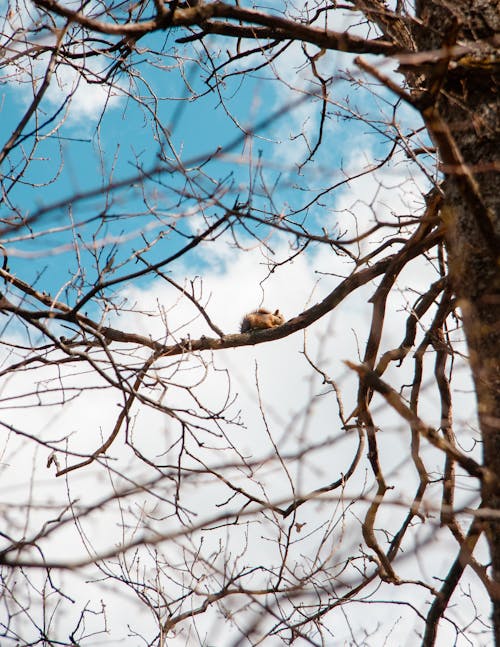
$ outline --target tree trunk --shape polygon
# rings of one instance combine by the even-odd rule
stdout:
[[[474,49],[458,60],[435,64],[426,71],[423,90],[429,103],[422,111],[441,158],[445,178],[445,204],[443,212],[450,272],[462,313],[476,393],[486,472],[482,487],[483,505],[498,516],[488,516],[484,527],[489,545],[492,564],[491,575],[497,584],[500,579],[500,489],[499,485],[500,461],[500,278],[499,251],[500,229],[498,206],[500,189],[494,162],[499,150],[496,75],[499,61],[493,44],[494,33],[499,31],[500,14],[495,0],[456,0],[452,3],[443,2],[420,2],[419,15],[425,26],[414,36],[420,50],[430,50],[453,44],[471,44]],[[496,642],[500,645],[500,601],[497,587],[493,587],[493,619]]]

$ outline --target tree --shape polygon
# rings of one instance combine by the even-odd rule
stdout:
[[[131,644],[417,644],[489,644],[500,635],[499,349],[500,294],[496,103],[499,4],[491,0],[288,2],[64,2],[36,0],[3,6],[1,51],[4,74],[2,172],[2,457],[1,634],[7,644],[91,644],[106,638],[127,637]],[[266,305],[282,308],[288,321],[271,329],[236,332],[240,309]]]

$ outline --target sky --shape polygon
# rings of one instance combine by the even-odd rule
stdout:
[[[112,256],[117,277],[137,268],[133,254],[175,221],[176,229],[159,238],[146,257],[150,263],[169,255],[221,208],[209,197],[218,185],[221,204],[243,203],[254,188],[254,208],[305,217],[310,230],[356,234],[356,220],[366,225],[374,218],[413,214],[421,208],[433,161],[424,157],[419,169],[402,152],[380,171],[366,173],[388,154],[393,134],[383,123],[392,116],[387,94],[367,83],[355,84],[348,74],[353,65],[345,54],[329,53],[318,59],[318,69],[325,75],[335,74],[323,143],[308,166],[301,168],[315,142],[321,103],[307,94],[291,109],[293,89],[318,93],[298,44],[271,65],[280,82],[271,82],[269,69],[227,78],[220,93],[205,83],[208,72],[197,58],[202,46],[179,47],[173,41],[178,34],[156,35],[143,42],[134,57],[135,68],[144,76],[131,84],[120,74],[109,92],[62,69],[42,103],[40,115],[62,108],[60,126],[48,122],[24,181],[15,185],[0,209],[3,218],[15,207],[26,217],[43,211],[30,230],[21,229],[5,237],[10,269],[18,276],[71,305],[94,283],[97,260],[102,268]],[[237,425],[222,422],[217,435],[207,422],[188,442],[197,460],[213,465],[243,459],[255,463],[255,474],[238,467],[239,482],[258,494],[258,482],[273,500],[290,499],[292,481],[300,494],[339,477],[356,450],[356,436],[339,428],[331,390],[305,361],[305,353],[338,383],[349,411],[355,407],[356,382],[342,360],[360,361],[373,284],[305,331],[278,341],[188,359],[176,374],[168,358],[160,361],[153,372],[172,375],[164,402],[189,413],[195,405],[185,386],[192,386],[199,401],[215,409],[234,399],[229,411]],[[235,229],[241,250],[230,233],[200,246],[169,269],[169,276],[187,288],[193,287],[210,316],[225,333],[237,333],[243,313],[258,307],[279,308],[288,319],[325,297],[351,269],[344,258],[317,244],[287,263],[293,248],[287,236],[274,232],[261,245],[252,234],[261,233],[257,225],[249,232]],[[67,434],[71,452],[90,452],[109,434],[122,402],[96,375],[74,364],[55,372],[50,367],[27,369],[5,379],[1,387],[2,419],[17,428],[36,430],[37,437],[55,443]],[[47,468],[47,448],[34,445],[27,451],[23,439],[11,433],[2,441],[0,487],[5,502],[12,506],[32,498],[27,530],[48,519],[46,507],[68,500],[78,507],[145,477],[145,469],[122,438],[114,444],[109,473],[96,467],[70,474],[67,480],[53,478],[54,466]],[[105,312],[106,321],[122,330],[167,340],[214,335],[192,305],[164,280],[151,278],[119,285],[113,299],[122,312]],[[157,512],[166,518],[153,523],[156,501],[145,493],[144,498],[110,506],[104,516],[91,515],[77,528],[66,528],[45,546],[47,557],[74,559],[136,537],[142,523],[165,532],[179,523],[168,500]],[[303,506],[296,520],[305,525],[292,547],[297,564],[320,549],[339,565],[361,540],[358,518],[364,502],[348,512],[352,537],[345,537],[341,512],[350,494],[373,493],[363,482],[369,466],[365,463],[342,500],[335,499],[329,528],[315,528],[320,504]],[[396,646],[415,635],[415,617],[401,606],[401,617],[381,604],[370,619],[361,600],[340,627],[331,627],[333,644],[350,644],[350,622],[371,632],[367,644]],[[134,409],[127,439],[156,465],[168,464],[175,458],[178,429],[173,421],[147,406]],[[225,541],[235,565],[244,546],[253,560],[272,565],[280,555],[273,515],[265,522],[203,536],[206,559]],[[116,562],[99,585],[110,620],[110,640],[132,639],[134,632],[154,635],[154,617],[138,610],[131,591],[119,590],[113,579],[124,566]],[[414,298],[436,276],[427,263],[416,263],[400,277],[390,301],[383,351],[400,344],[401,325]],[[408,431],[395,416],[384,411],[380,443],[384,470],[396,482],[407,481],[406,504],[416,485],[415,473],[408,472]],[[8,69],[0,93],[2,145],[33,97],[24,71]],[[235,627],[213,612],[183,626],[171,645],[235,645]],[[221,502],[228,494],[209,478],[201,492],[197,481],[183,485],[182,504],[203,520],[214,500]],[[464,366],[455,367],[454,389],[463,394],[456,427],[466,443],[474,410],[470,380]],[[22,354],[27,332],[12,317],[3,321],[0,370]],[[444,576],[454,545],[441,530],[441,546],[428,560],[417,550],[422,570]],[[99,576],[88,568],[84,581],[73,573],[62,576],[74,599],[96,601],[91,580]],[[326,448],[312,452],[310,460],[284,465],[269,459],[276,444],[283,456],[322,442]],[[439,425],[435,391],[424,391],[422,408],[429,424]],[[406,134],[421,127],[410,109],[400,105],[396,125]],[[402,369],[390,369],[385,377],[402,388],[411,380],[412,366],[409,358]],[[400,488],[395,490],[392,504],[381,512],[380,525],[403,513]],[[114,346],[119,360],[137,365],[142,352]],[[414,536],[423,543],[439,531],[434,517]],[[154,578],[154,552],[145,548],[140,555],[145,572]],[[168,171],[141,184],[136,178],[159,164]],[[17,165],[34,139],[30,137],[12,153]],[[43,55],[32,62],[35,76],[42,75],[48,60]],[[339,187],[309,206],[312,196],[334,183]],[[449,646],[454,627],[445,623],[440,644]],[[440,456],[426,449],[429,469],[440,467]],[[95,193],[110,182],[122,186],[104,197]],[[117,527],[123,518],[138,523],[121,534]],[[72,610],[61,622],[61,634],[76,619]],[[206,203],[182,195],[193,186]],[[101,303],[88,304],[89,316],[100,316]],[[261,124],[252,138],[242,134],[249,124]],[[466,580],[481,601],[485,600],[472,576]],[[11,22],[26,24],[30,17],[21,11]],[[219,145],[223,154],[199,167]],[[459,500],[471,503],[466,480]],[[412,573],[416,563],[402,560],[401,569]],[[242,62],[240,69],[257,65],[256,56]],[[435,484],[430,499],[437,502],[441,490]],[[378,598],[396,594],[383,585]],[[88,617],[88,627],[98,627],[99,619]],[[96,60],[96,73],[109,63]],[[0,14],[6,14],[6,1],[0,0]],[[74,92],[70,104],[64,104],[68,91]],[[414,602],[424,614],[425,606],[416,598]],[[417,135],[415,145],[429,144]],[[142,505],[151,518],[137,512]],[[61,402],[60,379],[65,385]]]

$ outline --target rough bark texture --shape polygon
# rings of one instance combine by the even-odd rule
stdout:
[[[396,38],[403,48],[413,40],[415,52],[442,51],[455,45],[469,46],[469,53],[459,58],[441,55],[439,60],[419,66],[409,66],[403,69],[415,100],[422,113],[440,156],[445,179],[445,197],[442,213],[446,228],[446,240],[451,278],[462,311],[478,405],[479,424],[482,436],[485,473],[482,488],[484,506],[494,512],[483,522],[491,553],[491,576],[497,584],[500,580],[500,484],[500,280],[500,218],[498,206],[500,191],[497,160],[500,143],[498,128],[498,36],[500,24],[500,8],[497,0],[421,0],[416,2],[417,21],[412,28],[412,38],[397,38],[397,34],[405,33],[402,27],[388,29],[387,6],[380,0],[359,3],[365,11],[367,5],[384,17],[377,20],[379,27],[388,38]],[[500,645],[500,601],[497,585],[491,592],[496,643]],[[392,14],[392,22],[397,21],[397,14]]]
[[[492,0],[455,0],[451,3],[444,0],[440,2],[420,2],[419,11],[424,27],[415,34],[419,50],[428,50],[448,44],[454,33],[457,43],[482,43],[474,53],[449,64],[446,70],[427,72],[423,90],[430,90],[434,82],[441,85],[430,113],[429,128],[441,154],[446,181],[444,216],[447,226],[446,239],[452,278],[462,310],[478,404],[479,421],[483,442],[484,464],[488,471],[483,483],[484,505],[498,514],[500,510],[500,417],[500,273],[499,258],[500,222],[498,204],[500,189],[495,163],[499,150],[497,97],[498,58],[492,40],[500,25],[499,3]],[[446,124],[467,169],[471,173],[473,182],[477,182],[475,194],[459,166],[451,164],[441,146],[439,127],[442,122]],[[497,583],[500,579],[500,522],[490,518],[485,527],[491,552],[492,576]],[[493,619],[497,644],[500,644],[500,599],[493,599]],[[437,113],[443,121],[432,119]]]

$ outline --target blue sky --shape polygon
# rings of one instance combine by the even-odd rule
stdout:
[[[215,159],[203,166],[201,175],[196,168],[186,173],[196,181],[200,195],[213,191],[215,183],[222,180],[225,187],[233,186],[222,202],[230,208],[236,199],[245,203],[251,180],[257,185],[261,173],[268,187],[274,187],[272,205],[255,190],[252,205],[285,214],[302,206],[320,189],[343,179],[342,167],[351,163],[355,147],[361,145],[359,168],[369,161],[364,155],[382,158],[391,145],[377,130],[380,126],[354,121],[341,105],[349,91],[351,95],[349,108],[368,117],[381,117],[371,95],[339,78],[334,81],[324,134],[324,142],[310,165],[297,174],[297,165],[308,157],[304,139],[295,135],[302,129],[310,134],[310,146],[315,144],[321,102],[306,96],[294,110],[285,110],[297,97],[281,83],[269,81],[269,70],[227,77],[217,92],[206,84],[208,69],[195,60],[202,47],[174,45],[178,33],[155,34],[142,41],[132,59],[143,78],[128,87],[125,74],[115,76],[117,88],[103,113],[105,94],[95,86],[82,83],[60,129],[38,144],[36,156],[25,173],[26,182],[17,183],[8,197],[23,215],[101,187],[109,181],[120,182],[157,166],[161,154],[176,163],[163,134],[152,124],[151,113],[155,114],[160,125],[168,132],[176,154],[187,167],[194,158],[197,164],[216,149],[236,141],[229,159]],[[101,268],[115,251],[112,238],[128,237],[149,225],[148,240],[163,226],[147,210],[151,207],[164,216],[195,208],[196,200],[178,200],[177,192],[184,187],[184,178],[177,171],[145,182],[146,205],[140,182],[131,183],[114,192],[112,205],[97,197],[66,203],[47,213],[32,227],[35,232],[57,229],[70,223],[91,220],[89,226],[78,228],[77,239],[90,243],[96,227],[95,218],[105,212],[107,217],[97,237],[111,240],[101,251]],[[37,287],[54,293],[77,269],[73,250],[34,261],[12,256],[10,266],[30,281],[44,268]],[[20,240],[17,231],[9,245],[22,253],[45,255],[49,249],[59,249],[72,243],[72,230],[56,231],[39,238]],[[25,109],[30,96],[26,89],[9,83],[2,85],[2,133],[7,134]],[[303,88],[312,86],[301,66],[304,59],[291,49],[280,62],[286,81]],[[330,228],[336,204],[335,194],[329,193],[317,206],[307,210],[308,226],[321,235],[327,208]],[[63,103],[67,93],[55,90],[43,99],[37,119],[49,116]],[[245,140],[235,122],[244,127],[261,123],[276,110],[282,117],[261,130],[253,140]],[[147,256],[155,263],[183,241],[172,233]],[[145,244],[138,235],[118,246],[115,265]],[[340,55],[332,53],[319,60],[318,68],[329,72]],[[83,250],[78,262],[83,263],[92,282],[94,261]],[[33,141],[29,137],[11,156],[19,158]],[[190,218],[178,223],[179,231],[192,231]],[[202,268],[202,259],[193,254],[190,262]],[[179,65],[179,60],[185,53],[193,61]],[[241,65],[250,67],[260,60],[254,57]],[[47,134],[57,122],[51,121],[41,132]],[[253,167],[246,161],[236,157],[253,156]],[[208,207],[209,217],[217,213],[217,207]],[[150,47],[153,53],[142,54],[143,47]],[[24,131],[31,132],[34,119]],[[261,169],[256,168],[255,160],[261,160]],[[2,205],[4,215],[10,210]],[[296,219],[301,222],[305,211]],[[222,51],[219,61],[226,59]]]

